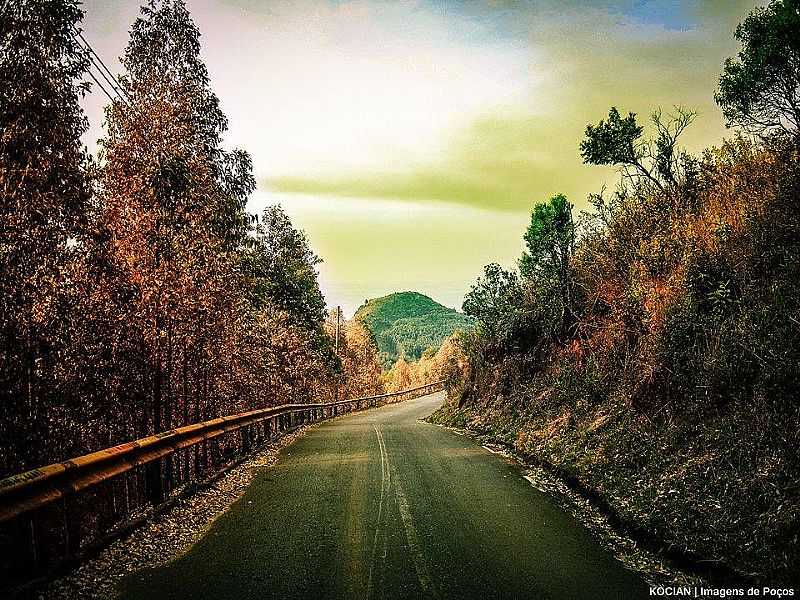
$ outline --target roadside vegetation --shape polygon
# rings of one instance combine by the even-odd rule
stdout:
[[[754,11],[735,31],[742,51],[725,63],[715,97],[736,134],[727,141],[696,156],[681,150],[680,137],[695,117],[686,107],[654,112],[648,124],[613,107],[602,121],[588,126],[579,150],[587,165],[615,165],[620,170],[619,188],[590,196],[591,211],[577,215],[568,199],[559,194],[534,207],[517,269],[488,265],[464,301],[464,312],[477,320],[476,328],[455,338],[453,355],[442,364],[451,400],[434,418],[493,436],[595,494],[624,524],[661,541],[663,548],[689,556],[700,565],[724,566],[771,581],[796,581],[800,568],[800,218],[800,6],[796,0],[776,0]]]
[[[89,155],[79,139],[88,126],[78,101],[89,90],[89,54],[77,43],[82,11],[77,0],[20,0],[0,6],[0,357],[0,477],[190,423],[275,404],[331,399],[342,386],[347,394],[378,391],[373,376],[378,354],[358,331],[349,331],[343,359],[334,352],[334,342],[325,329],[326,307],[318,285],[315,254],[281,208],[272,206],[256,218],[244,210],[255,184],[250,157],[245,151],[224,149],[221,142],[228,125],[201,58],[200,36],[182,0],[151,0],[131,27],[120,80],[107,89],[113,99],[106,109],[105,130],[97,159]],[[200,468],[198,464],[166,465],[151,483],[168,494],[175,470]]]
[[[335,394],[339,399],[363,397],[382,394],[386,392],[378,351],[371,333],[362,323],[354,319],[349,321],[339,323],[339,338],[337,354],[342,363],[341,376],[336,380],[337,387]],[[336,316],[335,311],[331,311],[326,322],[326,330],[331,339],[336,339]]]

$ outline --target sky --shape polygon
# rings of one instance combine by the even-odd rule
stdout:
[[[365,300],[395,291],[416,290],[456,309],[485,264],[495,261],[512,268],[522,249],[522,238],[533,204],[564,192],[579,210],[586,208],[587,195],[617,182],[613,170],[581,164],[578,147],[587,124],[604,118],[611,106],[637,113],[643,121],[656,109],[681,105],[697,110],[700,116],[684,138],[688,150],[698,151],[730,134],[712,97],[723,61],[738,49],[731,33],[757,0],[476,0],[459,2],[446,0],[186,0],[202,35],[201,43],[213,86],[231,123],[224,144],[251,152],[259,188],[248,205],[253,213],[280,202],[323,260],[319,279],[327,301],[350,314]],[[84,0],[84,35],[115,72],[140,4],[132,0]],[[98,89],[83,101],[91,127],[85,139],[91,150],[103,133],[103,107],[107,100]]]

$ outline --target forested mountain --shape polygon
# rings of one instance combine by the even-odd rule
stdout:
[[[449,337],[457,330],[466,330],[472,328],[472,319],[459,312],[438,303],[425,295],[415,292],[401,292],[366,301],[356,312],[355,319],[364,323],[374,337],[380,353],[381,360],[385,368],[389,368],[399,358],[403,357],[409,361],[418,360],[427,348],[437,350],[445,339]]]

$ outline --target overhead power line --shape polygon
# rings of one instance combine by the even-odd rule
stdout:
[[[107,74],[111,81],[108,81],[120,95],[124,95],[129,102],[131,99],[127,92],[113,73],[107,66],[100,56],[82,34],[82,32],[78,30],[73,26],[75,32],[88,50],[102,68],[101,75],[102,73],[105,79],[105,74]]]
[[[112,96],[100,82],[94,74],[90,68],[87,72],[96,84],[105,94],[112,102],[122,99],[117,96]]]
[[[127,105],[130,99],[127,93],[119,82],[97,53],[85,38],[74,26],[72,35],[73,39],[89,60],[90,66],[88,72],[91,78],[104,93],[112,102],[119,101]],[[113,94],[103,85],[93,71],[91,67],[93,67],[111,90],[113,90]]]

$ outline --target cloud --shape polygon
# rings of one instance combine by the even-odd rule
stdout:
[[[507,210],[527,209],[532,202],[559,191],[575,195],[592,186],[601,183],[609,174],[607,169],[594,170],[580,169],[570,174],[567,169],[577,151],[574,143],[566,146],[560,141],[570,134],[574,140],[574,132],[566,133],[567,124],[556,125],[544,117],[499,113],[484,115],[450,138],[442,157],[436,162],[413,166],[406,170],[377,172],[358,172],[320,178],[289,177],[273,178],[267,183],[270,187],[282,191],[357,197],[386,197],[411,200],[427,199]]]
[[[390,168],[344,169],[337,173],[283,176],[266,179],[264,185],[280,191],[367,197],[374,196],[408,199],[424,198],[508,210],[527,210],[533,201],[543,200],[556,192],[565,192],[580,206],[588,193],[615,182],[614,174],[607,169],[582,165],[577,148],[587,124],[603,118],[611,105],[638,113],[644,122],[655,108],[682,105],[699,110],[700,117],[684,139],[691,151],[718,142],[725,133],[721,115],[712,98],[723,59],[737,50],[731,31],[750,7],[741,2],[674,3],[674,12],[647,10],[650,4],[663,7],[664,3],[574,3],[500,4],[500,8],[484,5],[481,11],[464,17],[487,22],[514,21],[516,42],[526,48],[525,92],[510,101],[506,98],[489,107],[474,111],[465,121],[443,133],[439,153],[423,160],[412,152],[395,156]]]
[[[529,221],[528,215],[431,202],[397,201],[378,199],[356,199],[255,192],[250,209],[261,211],[265,205],[282,204],[296,225],[306,231],[315,249],[325,260],[320,266],[321,285],[326,297],[341,305],[349,315],[367,298],[374,298],[394,291],[415,290],[422,292],[449,306],[460,308],[463,296],[482,265],[496,260],[512,266],[522,251],[521,233]]]
[[[215,88],[231,121],[226,143],[246,148],[253,156],[256,173],[265,189],[335,195],[430,199],[508,210],[527,210],[531,202],[562,191],[578,202],[604,183],[613,185],[614,177],[607,169],[582,166],[576,150],[587,123],[600,119],[612,105],[646,115],[656,107],[682,104],[699,109],[701,117],[686,138],[694,149],[716,141],[724,134],[722,119],[711,98],[722,60],[736,50],[731,31],[750,7],[748,0],[566,0],[406,1],[356,0],[341,2],[314,0],[189,0],[189,6],[203,34],[203,51]],[[86,0],[87,33],[107,58],[121,53],[137,7],[128,4],[122,17],[100,0]],[[99,122],[103,96],[94,93],[86,102],[94,126],[86,138],[89,145],[102,134]]]
[[[213,81],[219,90],[232,125],[230,142],[246,146],[253,153],[256,170],[262,177],[299,174],[317,176],[351,170],[394,168],[394,164],[436,156],[443,135],[462,124],[464,115],[473,114],[501,102],[510,102],[525,92],[527,48],[500,40],[478,45],[474,40],[488,36],[482,24],[461,19],[454,21],[443,11],[432,11],[419,2],[389,2],[357,1],[338,3],[303,0],[288,2],[227,1],[228,22],[232,11],[240,16],[238,24],[225,27],[209,16],[220,11],[218,3],[207,0],[208,11],[194,10],[206,42],[205,49]],[[223,47],[230,42],[232,29],[236,31],[236,44],[248,48],[230,60]],[[234,89],[241,93],[225,95]]]
[[[579,206],[587,193],[615,180],[613,170],[581,165],[577,148],[587,123],[601,119],[612,105],[646,116],[653,108],[681,103],[700,109],[701,117],[686,140],[696,150],[725,134],[712,94],[723,58],[736,52],[732,29],[750,8],[750,0],[530,0],[357,0],[353,2],[318,0],[186,0],[202,34],[202,52],[231,128],[225,142],[251,151],[262,186],[248,205],[254,212],[275,201],[283,204],[323,258],[321,282],[329,300],[352,310],[366,298],[404,289],[417,289],[455,307],[482,265],[495,260],[512,267],[519,254],[531,204],[563,191]],[[138,3],[85,0],[87,37],[113,69],[127,42],[129,26],[138,13]],[[94,93],[84,103],[93,126],[86,143],[101,137],[102,94]],[[275,188],[313,193],[309,196],[269,193]]]

